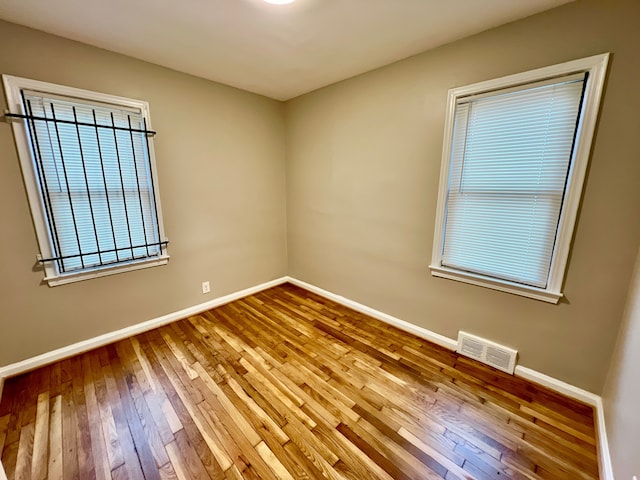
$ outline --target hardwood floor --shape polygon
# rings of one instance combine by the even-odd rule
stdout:
[[[286,284],[207,312],[8,380],[0,403],[0,453],[8,479],[256,479],[550,479],[596,479],[598,474],[592,409],[543,388],[486,367],[292,285]]]

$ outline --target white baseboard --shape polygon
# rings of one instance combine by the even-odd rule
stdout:
[[[598,395],[521,365],[516,365],[514,375],[546,387],[554,391],[594,407],[596,412],[596,427],[600,472],[600,479],[605,480],[614,480],[608,443],[606,433],[602,398]],[[448,337],[410,323],[316,286],[289,276],[288,281],[293,284],[389,324],[451,350],[456,351],[457,341]]]
[[[82,353],[138,334],[208,310],[286,282],[289,277],[282,277],[277,279],[227,295],[153,319],[95,337],[18,362],[0,368],[0,384],[7,378],[21,374],[68,357]]]
[[[598,439],[598,451],[600,474],[601,480],[615,480],[614,477],[613,468],[606,429],[604,406],[602,398],[598,396],[598,401],[595,408],[596,412],[596,432]]]
[[[288,276],[288,281],[293,284],[355,310],[392,325],[402,330],[413,334],[450,350],[456,351],[457,341],[445,336],[431,331],[377,310],[321,288],[294,278]]]
[[[544,386],[552,390],[574,399],[578,400],[593,407],[596,415],[595,422],[597,441],[597,449],[599,461],[600,480],[614,480],[614,477],[606,429],[603,401],[601,396],[592,393],[534,370],[518,365],[515,369],[515,375],[525,379]]]
[[[517,364],[514,375],[546,387],[554,391],[592,406],[596,407],[601,400],[600,396],[537,371]]]

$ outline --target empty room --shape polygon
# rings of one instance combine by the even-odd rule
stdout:
[[[110,0],[3,0],[0,4],[1,77],[0,180],[0,480],[86,479],[451,480],[639,480],[640,460],[640,3],[636,0]]]

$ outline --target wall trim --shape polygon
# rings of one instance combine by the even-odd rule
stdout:
[[[0,398],[5,379],[24,373],[59,360],[91,350],[214,308],[287,282],[365,314],[455,352],[457,345],[457,341],[422,327],[418,326],[316,286],[289,276],[279,278],[153,319],[89,339],[18,362],[0,368]],[[583,402],[594,407],[596,414],[596,428],[600,475],[602,480],[614,480],[605,423],[603,403],[600,396],[524,366],[516,365],[515,376],[537,383],[559,393]],[[0,480],[8,479],[0,462]]]
[[[522,378],[544,386],[552,390],[580,401],[593,407],[595,412],[595,422],[597,441],[597,451],[600,475],[600,480],[615,480],[614,477],[605,422],[604,407],[602,397],[542,373],[526,367],[518,365],[515,369],[515,375]]]
[[[597,445],[599,462],[600,476],[601,480],[614,480],[614,474],[605,422],[604,402],[602,398],[598,396],[598,402],[595,408],[596,412],[596,433],[598,437]]]
[[[591,406],[596,407],[601,400],[600,396],[560,380],[537,371],[520,365],[515,366],[515,376],[528,380],[548,388],[564,395],[582,402]]]
[[[187,308],[140,323],[85,340],[24,360],[0,368],[0,388],[6,379],[21,374],[68,357],[82,353],[138,334],[208,310],[287,282],[288,278],[286,276],[239,291]]]
[[[457,341],[445,336],[382,312],[339,295],[308,283],[292,277],[288,277],[288,282],[348,307],[377,319],[420,337],[450,350],[456,351],[457,346]]]
[[[614,480],[610,454],[606,432],[602,398],[598,395],[537,371],[521,365],[516,365],[514,375],[546,387],[556,392],[577,400],[594,407],[596,418],[596,429],[600,474],[601,480]],[[457,341],[427,329],[397,318],[329,291],[295,278],[288,276],[288,282],[324,297],[389,324],[446,348],[455,351],[457,347]]]

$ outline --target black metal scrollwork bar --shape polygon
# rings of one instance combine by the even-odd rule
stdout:
[[[169,241],[163,241],[161,242],[156,242],[143,244],[139,245],[129,246],[112,249],[98,250],[91,252],[68,255],[46,258],[38,258],[38,262],[42,263],[62,260],[84,256],[98,255],[126,250],[156,246],[164,246],[168,245]],[[120,261],[119,263],[126,263],[126,261]],[[154,258],[154,256],[150,256],[147,258]],[[108,262],[111,263],[117,263],[119,262]],[[146,257],[145,255],[140,258]]]
[[[91,197],[91,191],[88,178],[82,142],[79,125],[78,124],[76,107],[74,105],[72,109],[76,126],[76,131],[78,142],[79,150],[86,189],[88,202],[91,215],[91,220],[97,249],[99,248],[100,242],[98,235],[98,231],[95,219],[95,214]],[[102,266],[103,263],[101,254],[99,257],[99,262]]]
[[[131,149],[136,177],[136,182],[140,212],[141,219],[143,230],[143,234],[146,242],[148,240],[146,228],[145,223],[145,218],[142,200],[142,196],[140,186],[140,182],[136,155],[135,148],[134,136],[132,131],[130,131]],[[131,129],[131,117],[132,116],[128,115],[128,124]],[[149,256],[149,249],[147,245],[146,250],[147,256]]]
[[[77,244],[78,251],[82,253],[82,246],[78,229],[74,207],[71,194],[71,189],[69,183],[69,179],[65,162],[58,124],[54,123],[59,153],[62,167],[64,175],[63,176],[65,182],[73,226]],[[54,104],[50,104],[52,117],[55,121],[56,117]],[[84,257],[80,254],[80,259],[82,268],[85,268]]]
[[[44,199],[45,209],[50,229],[53,235],[53,240],[54,248],[56,252],[60,250],[60,243],[53,213],[52,203],[47,182],[42,154],[36,130],[35,123],[33,119],[31,102],[26,100],[23,91],[21,94],[23,104],[30,114],[28,123],[30,137],[32,140],[31,145],[36,161],[35,161],[38,179],[41,191],[45,194]],[[63,265],[59,261],[59,267],[61,271],[65,271]]]
[[[154,136],[158,133],[152,130],[140,129],[94,123],[84,122],[76,122],[69,120],[48,118],[29,114],[29,115],[6,112],[4,116],[8,118],[18,118],[30,120],[44,121],[48,122],[61,123],[107,129],[112,130],[117,130],[129,132],[136,132]]]
[[[153,169],[149,164],[149,173],[151,181],[151,189],[153,201],[153,205],[155,218],[155,222],[157,231],[157,235],[158,241],[161,237],[160,232],[160,224],[158,216],[156,197],[153,174]],[[150,147],[148,137],[145,136],[145,140],[147,152],[147,155],[150,159]],[[144,128],[146,129],[147,125],[146,120],[143,116],[143,120],[142,118]]]
[[[130,246],[133,242],[132,238],[130,220],[128,210],[127,201],[127,197],[125,193],[124,179],[122,169],[120,154],[120,150],[118,144],[118,140],[115,128],[113,132],[115,152],[116,152],[116,156],[119,174],[120,182],[122,190],[122,196],[127,229],[128,237]],[[113,112],[110,113],[112,125],[115,127],[115,122]],[[133,247],[130,247],[131,252],[131,256],[134,257],[135,255]]]
[[[115,230],[113,222],[112,210],[110,201],[103,158],[102,149],[99,132],[97,127],[95,127],[96,140],[98,152],[100,160],[100,164],[103,182],[105,193],[110,225],[111,229],[112,237],[114,248],[117,244]],[[94,122],[97,126],[97,122],[95,108],[92,111]],[[115,251],[117,263],[120,261],[119,256],[117,251]]]

